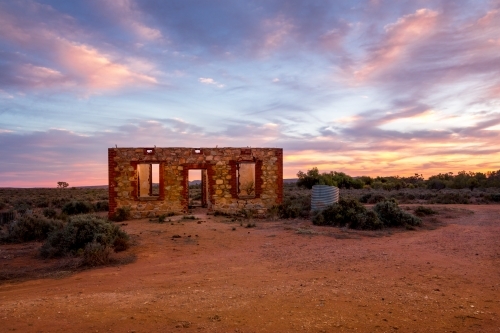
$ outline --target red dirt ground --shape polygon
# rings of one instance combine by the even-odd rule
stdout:
[[[230,222],[228,218],[195,214],[202,219],[176,221],[181,217],[172,217],[173,223],[158,224],[143,220],[128,221],[124,228],[138,243],[128,251],[136,254],[137,260],[131,264],[69,273],[53,274],[59,278],[38,279],[21,282],[3,282],[0,286],[0,332],[303,332],[500,332],[500,206],[457,206],[446,207],[437,218],[447,225],[414,231],[356,232],[336,228],[311,226],[310,221],[254,221],[258,227],[245,229],[247,222]],[[18,259],[8,256],[13,246],[3,245],[0,249],[0,269],[7,269]],[[48,265],[31,257],[23,261],[31,265]],[[23,247],[34,252],[39,244],[17,245],[18,249]]]

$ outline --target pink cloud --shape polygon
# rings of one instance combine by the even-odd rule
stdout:
[[[136,72],[128,66],[113,61],[110,57],[87,45],[73,43],[63,40],[58,40],[58,51],[57,49],[59,64],[71,75],[82,79],[86,84],[88,88],[97,90],[104,89],[114,89],[137,84],[156,84],[157,80],[154,77]]]
[[[85,42],[90,38],[74,26],[73,20],[66,15],[59,14],[51,9],[28,1],[28,8],[36,13],[40,12],[49,15],[45,12],[50,12],[50,23],[39,21],[33,22],[28,19],[14,16],[6,11],[0,11],[0,37],[10,42],[18,49],[28,53],[37,52],[39,59],[48,64],[43,66],[32,63],[26,63],[22,56],[18,61],[16,74],[23,83],[30,87],[61,87],[74,86],[83,87],[89,91],[118,89],[128,86],[139,86],[157,84],[158,80],[149,73],[152,67],[149,63],[148,73],[144,72],[145,68],[144,62],[136,59],[129,59],[102,50]]]
[[[406,58],[414,45],[420,43],[431,36],[438,21],[438,13],[434,11],[426,9],[419,9],[414,14],[406,15],[398,19],[395,23],[385,26],[385,34],[383,40],[371,50],[366,60],[360,68],[353,73],[357,82],[362,82],[367,80],[390,67],[398,65],[400,61]]]

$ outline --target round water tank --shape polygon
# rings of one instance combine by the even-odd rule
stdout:
[[[311,210],[315,211],[324,209],[328,206],[338,202],[339,198],[339,190],[336,186],[320,185],[315,185],[312,187],[311,206]]]

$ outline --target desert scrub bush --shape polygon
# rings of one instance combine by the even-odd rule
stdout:
[[[12,221],[8,227],[7,234],[2,240],[5,242],[17,242],[40,241],[45,240],[51,232],[61,229],[63,226],[63,222],[58,220],[51,219],[33,214],[34,215],[25,215],[14,221]]]
[[[282,204],[277,207],[279,218],[296,218],[301,217],[305,218],[309,217],[309,213],[311,209],[311,191],[298,191],[285,196]]]
[[[73,201],[66,203],[62,208],[62,212],[68,215],[70,215],[85,214],[93,211],[93,208],[91,204],[87,202],[79,201]]]
[[[98,201],[93,204],[93,210],[97,212],[106,211],[110,210],[109,209],[109,202],[104,200],[100,200],[102,201]]]
[[[87,244],[83,251],[83,265],[92,267],[109,264],[110,260],[111,249],[108,245],[104,245],[95,241]]]
[[[61,208],[67,203],[69,202],[69,200],[68,198],[60,197],[59,198],[55,198],[51,200],[51,205],[52,207]]]
[[[447,193],[441,193],[439,194],[435,197],[428,201],[431,203],[444,204],[469,204],[470,202],[470,195],[467,193],[463,193],[449,192]]]
[[[377,215],[384,225],[388,227],[394,227],[410,225],[411,226],[417,226],[421,225],[421,220],[417,217],[402,210],[398,205],[397,201],[393,199],[390,199],[376,204],[373,209]]]
[[[415,215],[420,216],[425,216],[438,214],[438,212],[429,207],[421,206],[417,206],[414,211]]]
[[[28,204],[24,203],[17,203],[15,206],[15,211],[20,215],[24,215],[32,211],[32,207]]]
[[[170,212],[168,213],[159,215],[158,218],[158,222],[160,223],[164,223],[166,218],[169,217],[174,216],[175,214],[174,212]],[[170,222],[170,219],[169,220]]]
[[[277,205],[273,205],[272,207],[267,210],[267,218],[268,218],[274,221],[275,220],[279,217],[279,207]]]
[[[87,245],[94,242],[106,246],[112,247],[116,252],[128,248],[129,242],[129,236],[116,225],[96,215],[88,214],[69,217],[68,223],[62,228],[51,233],[43,245],[40,252],[43,257],[47,258],[63,256],[69,254],[75,255],[84,251]]]
[[[343,227],[348,227],[353,229],[372,230],[381,229],[383,226],[381,222],[375,213],[366,209],[360,202],[354,199],[340,199],[338,203],[334,204],[315,214],[313,218],[313,224],[318,225],[329,225]]]
[[[34,205],[38,208],[45,208],[49,207],[50,203],[48,199],[44,198],[39,198],[35,201]]]
[[[368,203],[368,200],[372,197],[372,193],[368,193],[363,195],[359,198],[359,202],[362,203]]]
[[[484,196],[485,199],[489,201],[496,202],[500,202],[500,193],[491,193],[493,194],[488,194]]]
[[[123,207],[121,207],[117,208],[113,217],[112,218],[113,221],[120,222],[127,220],[130,218],[130,212],[131,208],[127,206]]]
[[[378,193],[373,195],[368,199],[367,203],[370,204],[375,204],[382,201],[386,200],[386,197],[383,195]]]
[[[48,218],[56,218],[57,214],[57,211],[53,208],[45,208],[42,213],[43,213],[44,216]]]

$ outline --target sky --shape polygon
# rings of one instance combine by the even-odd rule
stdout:
[[[341,171],[353,176],[378,176],[423,174],[425,178],[443,172],[473,171],[482,172],[500,170],[500,0],[409,0],[286,1],[282,0],[239,1],[229,0],[76,0],[70,1],[0,0],[0,187],[55,187],[58,181],[66,181],[72,186],[107,185],[107,149],[111,147],[276,147],[284,149],[284,178],[295,178],[297,173],[316,167],[322,172]]]

